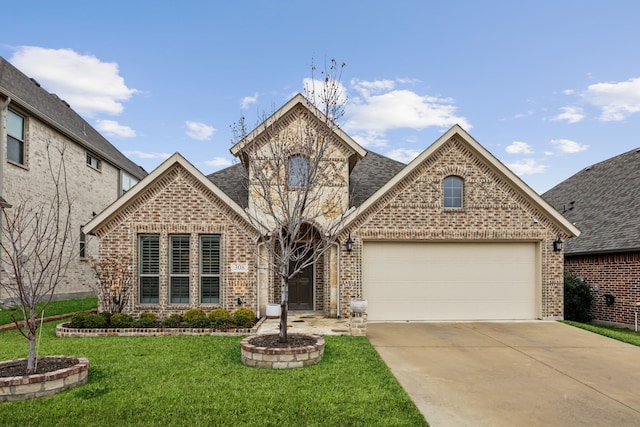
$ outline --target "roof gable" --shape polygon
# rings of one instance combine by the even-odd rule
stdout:
[[[582,170],[544,193],[543,197],[569,220],[582,230],[582,234],[578,237],[567,241],[565,251],[567,255],[586,253],[619,252],[640,250],[640,191],[640,148],[630,151],[593,165]]]
[[[182,167],[236,213],[253,228],[243,208],[240,206],[197,169],[181,155],[179,153],[175,153],[141,181],[113,203],[96,216],[83,227],[83,231],[88,234],[92,234],[109,222],[134,201],[156,182],[161,179],[172,170],[175,165],[179,165]]]
[[[455,137],[477,157],[490,167],[494,172],[512,186],[512,188],[525,198],[530,203],[542,212],[565,233],[570,236],[578,236],[581,232],[526,184],[458,125],[454,125],[436,141],[379,189],[350,214],[346,222],[345,227],[363,215],[379,201],[392,191],[395,186],[399,184],[433,156],[442,146]],[[450,165],[451,174],[455,174],[455,165]]]

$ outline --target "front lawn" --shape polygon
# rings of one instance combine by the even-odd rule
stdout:
[[[427,426],[422,416],[366,338],[356,337],[327,336],[324,358],[319,364],[300,369],[275,371],[245,367],[240,360],[240,337],[153,337],[55,338],[55,325],[61,322],[51,322],[44,325],[40,354],[85,356],[90,359],[91,367],[87,384],[52,397],[37,400],[0,403],[1,425],[30,426],[243,426]],[[0,361],[25,356],[28,344],[16,331],[0,332]]]
[[[564,323],[590,331],[602,335],[627,343],[637,346],[640,346],[640,333],[630,329],[617,327],[582,323],[571,321],[562,321]]]
[[[45,311],[45,316],[51,316],[95,309],[97,308],[97,297],[87,297],[89,298],[74,299],[55,301],[50,302]],[[2,309],[0,312],[0,325],[11,323],[11,314],[14,314],[18,320],[22,320],[22,314],[19,309],[13,310],[6,310]],[[43,304],[38,304],[39,309]]]

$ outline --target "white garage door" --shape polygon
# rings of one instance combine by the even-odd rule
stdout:
[[[443,243],[365,242],[363,249],[363,295],[368,301],[369,320],[485,320],[535,319],[536,285],[536,245],[532,243]]]

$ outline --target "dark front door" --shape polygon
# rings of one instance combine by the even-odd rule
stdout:
[[[313,310],[313,265],[310,265],[290,279],[288,283],[289,300],[288,301],[289,308],[293,310]]]

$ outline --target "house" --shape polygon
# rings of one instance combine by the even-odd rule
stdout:
[[[585,168],[546,192],[543,197],[582,231],[581,236],[566,240],[565,249],[565,269],[586,281],[594,297],[591,314],[595,320],[623,325],[634,325],[636,312],[640,309],[640,218],[640,149],[636,149]]]
[[[83,119],[63,100],[47,91],[4,59],[0,57],[0,170],[0,196],[14,207],[25,198],[47,200],[51,198],[50,175],[48,168],[47,143],[53,152],[66,145],[65,157],[69,190],[74,200],[72,218],[75,239],[80,241],[75,249],[79,256],[70,267],[67,275],[57,289],[55,298],[65,298],[94,294],[90,286],[95,282],[95,274],[90,266],[88,255],[97,253],[97,241],[82,234],[81,227],[96,213],[104,209],[146,175],[145,171],[128,159]],[[0,301],[8,297],[0,293]]]
[[[563,252],[554,250],[554,241],[580,235],[578,230],[458,125],[452,127],[407,166],[364,149],[339,128],[332,135],[332,147],[324,159],[326,169],[334,172],[326,186],[347,197],[335,203],[346,216],[337,232],[338,243],[324,254],[322,259],[289,283],[290,309],[315,310],[329,317],[350,316],[349,301],[360,295],[367,299],[369,320],[432,320],[551,319],[563,317]],[[249,166],[267,154],[260,147],[263,131],[278,122],[285,130],[323,115],[299,93],[230,150],[242,162],[206,177],[177,152],[131,190],[90,221],[83,230],[98,236],[100,257],[115,253],[126,254],[136,266],[135,290],[126,310],[133,315],[152,310],[162,317],[194,307],[237,309],[239,302],[264,316],[267,303],[279,303],[279,288],[270,265],[261,252],[260,238],[270,230],[258,227],[248,217],[263,204],[246,178]],[[292,149],[288,157],[289,167],[299,160]],[[324,232],[321,220],[311,225]],[[286,173],[276,167],[274,177]],[[176,262],[189,268],[176,269]],[[254,144],[259,148],[253,151],[247,149]]]

